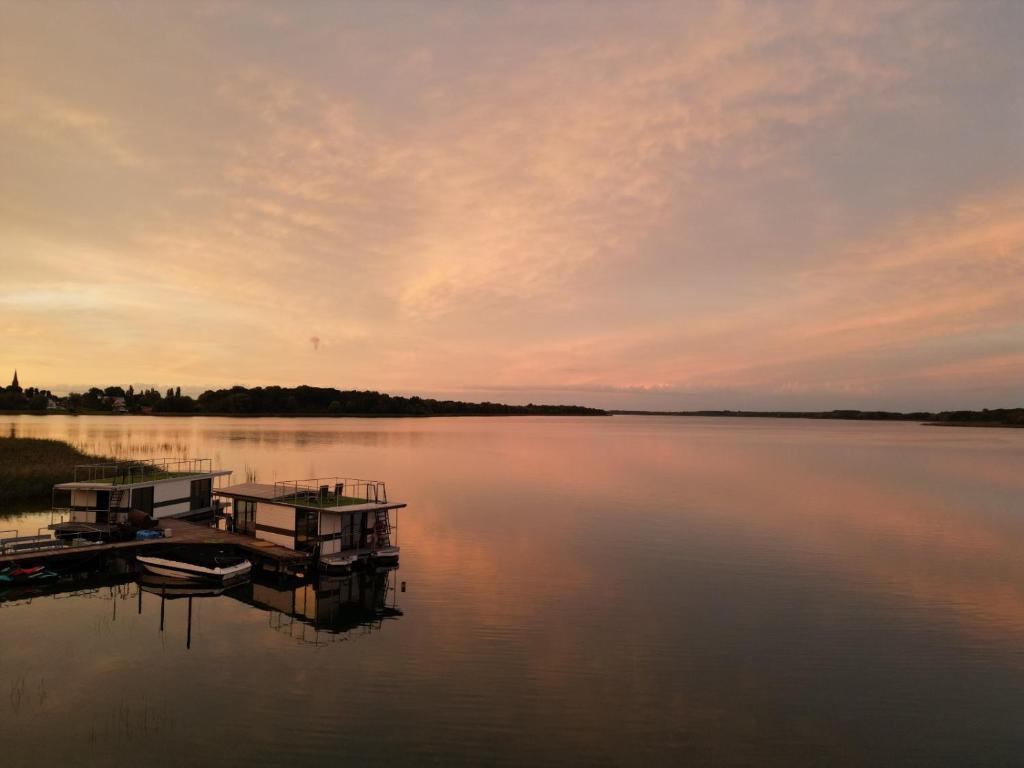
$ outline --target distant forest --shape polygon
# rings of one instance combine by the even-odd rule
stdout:
[[[196,398],[181,393],[180,387],[161,392],[156,389],[137,390],[113,386],[102,389],[94,387],[83,393],[74,393],[59,399],[47,391],[8,388],[0,391],[0,410],[18,411],[92,413],[270,415],[381,416],[526,415],[607,415],[603,410],[571,405],[510,405],[488,402],[476,403],[389,395],[385,393],[305,386],[288,388],[276,386],[248,388],[240,386],[204,392]]]
[[[572,405],[509,405],[489,402],[475,403],[414,397],[394,396],[374,391],[343,390],[305,386],[285,388],[275,386],[250,388],[237,386],[229,389],[212,390],[202,393],[191,407],[198,412],[229,414],[297,413],[315,415],[364,415],[419,416],[462,415],[607,415],[603,410]],[[168,405],[178,407],[180,402],[177,398]]]
[[[1024,426],[1024,407],[1010,409],[986,409],[979,411],[964,410],[935,412],[901,412],[846,410],[837,410],[818,412],[774,411],[743,411],[721,410],[683,411],[673,412],[632,411],[615,410],[612,414],[737,417],[792,418],[820,419],[910,421],[949,425],[1010,426]]]
[[[716,410],[683,411],[605,410],[572,405],[510,405],[487,402],[478,403],[397,396],[376,392],[305,386],[287,388],[277,386],[248,388],[240,386],[203,392],[196,398],[181,393],[180,387],[160,391],[156,389],[135,390],[118,386],[96,387],[60,398],[47,390],[19,387],[16,376],[11,386],[0,388],[0,411],[96,413],[231,415],[403,416],[512,415],[641,415],[786,418],[858,420],[911,421],[943,425],[1024,427],[1024,408],[946,411],[938,412],[901,412],[852,410],[812,411],[750,411]]]

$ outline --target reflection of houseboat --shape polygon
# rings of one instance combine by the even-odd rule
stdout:
[[[393,570],[369,568],[340,578],[321,579],[317,584],[310,583],[274,586],[246,580],[235,585],[191,584],[174,579],[145,573],[138,577],[139,614],[143,612],[142,593],[154,594],[160,601],[160,632],[165,628],[165,601],[187,598],[186,648],[190,648],[192,639],[193,599],[229,597],[268,613],[268,625],[273,629],[286,634],[297,642],[318,645],[348,639],[381,629],[384,621],[402,616],[402,611],[398,607]]]
[[[394,570],[370,568],[335,578],[322,578],[315,584],[310,583],[286,587],[252,582],[226,593],[232,597],[271,613],[271,626],[286,631],[297,640],[312,642],[316,636],[323,640],[324,635],[343,635],[359,629],[379,629],[383,621],[403,616],[398,606]]]
[[[384,482],[333,477],[301,481],[278,482],[273,484],[245,483],[214,490],[217,496],[231,500],[234,530],[294,550],[307,552],[319,560],[321,570],[328,573],[341,572],[360,560],[394,562],[398,560],[397,531],[397,509],[405,507],[404,503],[388,502]]]
[[[60,539],[81,536],[92,538],[106,538],[116,526],[128,524],[130,513],[135,512],[154,519],[169,517],[200,517],[212,514],[218,506],[213,498],[214,479],[232,474],[225,470],[213,470],[210,459],[157,459],[76,466],[74,481],[55,485],[53,507],[55,517],[59,515],[59,521],[51,523],[50,527]]]

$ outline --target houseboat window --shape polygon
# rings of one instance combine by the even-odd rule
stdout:
[[[131,491],[131,503],[132,509],[146,513],[148,515],[152,515],[153,511],[154,497],[154,489],[152,485],[147,487],[136,488]]]
[[[237,532],[251,535],[255,535],[256,503],[257,502],[237,499],[234,503],[235,511],[235,527]]]
[[[212,491],[212,478],[205,478],[191,481],[191,490],[190,509],[193,510],[205,509],[211,507]]]
[[[295,548],[298,550],[311,550],[317,538],[317,512],[313,510],[297,508],[295,520]]]

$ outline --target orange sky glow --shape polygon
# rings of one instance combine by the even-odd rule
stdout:
[[[64,391],[93,385],[180,386],[187,391],[237,384],[307,384],[503,402],[568,402],[620,408],[981,408],[1024,404],[1024,4],[1015,2],[511,3],[31,3],[0,1],[0,376],[17,367],[23,384]]]

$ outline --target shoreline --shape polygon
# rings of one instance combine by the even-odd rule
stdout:
[[[840,410],[815,412],[811,411],[679,411],[671,412],[610,410],[611,415],[669,416],[677,417],[802,419],[807,420],[834,421],[909,422],[929,426],[938,426],[1020,428],[1024,427],[1024,408],[1005,408],[979,411],[910,412]],[[1006,421],[1006,416],[1012,417],[1014,421]],[[940,418],[945,414],[949,414],[951,418]]]
[[[146,414],[114,413],[101,411],[79,412],[48,412],[0,411],[0,416],[21,416],[44,417],[60,416],[83,417],[139,417],[172,418],[178,417],[251,419],[270,418],[292,419],[307,418],[330,419],[419,419],[553,417],[582,418],[624,416],[680,417],[699,418],[747,418],[824,421],[895,422],[915,423],[923,426],[1000,428],[1015,429],[1024,428],[1024,423],[1016,423],[992,421],[934,420],[919,417],[891,415],[883,416],[837,416],[813,413],[745,413],[741,412],[721,413],[632,411],[608,411],[601,413],[536,414],[512,413],[481,414],[463,413],[439,414],[372,414],[266,413],[153,413]]]
[[[44,412],[0,410],[0,416],[72,416],[77,417],[100,416],[133,417],[204,417],[237,418],[323,418],[327,419],[368,418],[428,419],[435,418],[466,418],[471,417],[484,418],[549,417],[565,417],[582,418],[605,417],[615,415],[609,411],[593,413],[452,413],[430,414],[368,413],[347,413],[341,414],[319,413],[224,413],[196,412],[126,413],[115,413],[104,411],[72,412],[66,411],[50,411]]]
[[[951,427],[968,427],[991,428],[998,428],[1019,429],[1024,428],[1024,424],[1018,424],[999,422],[943,421],[929,421],[921,423],[924,426]]]

